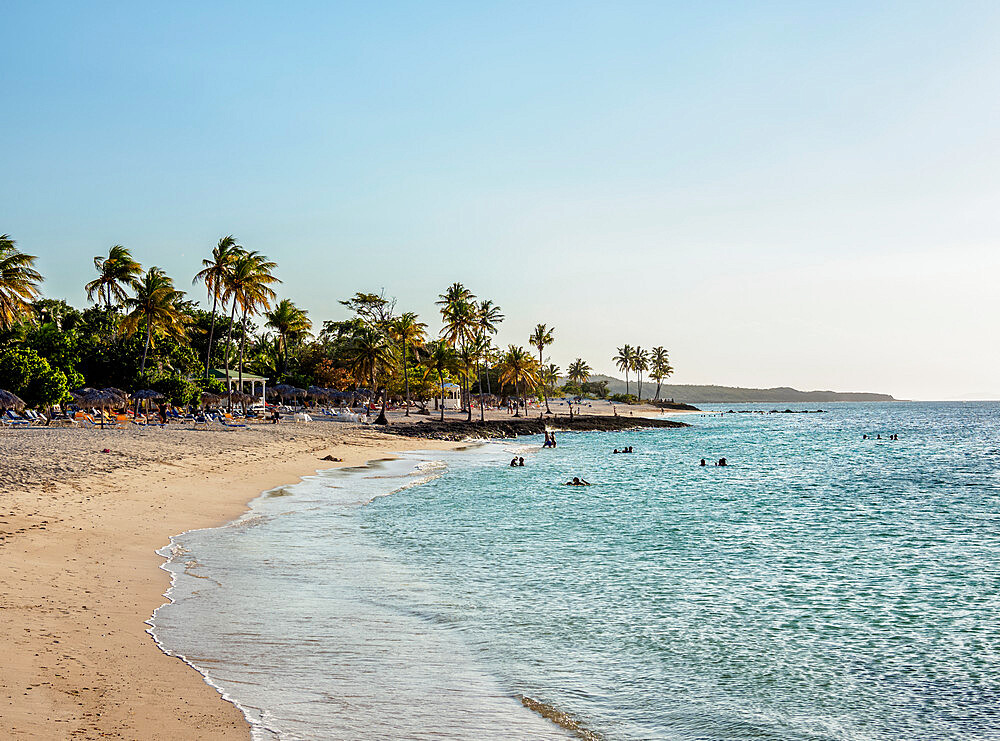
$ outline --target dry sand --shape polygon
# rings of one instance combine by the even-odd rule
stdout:
[[[186,664],[161,652],[146,631],[145,621],[162,602],[170,579],[155,551],[180,531],[222,524],[240,515],[248,502],[264,490],[296,480],[318,469],[357,464],[401,450],[454,447],[452,443],[388,436],[369,428],[328,422],[306,424],[261,425],[245,429],[196,431],[175,426],[116,430],[36,428],[0,431],[0,643],[5,651],[0,667],[0,739],[184,739],[249,738],[244,717]],[[344,459],[341,464],[318,460],[328,454]]]

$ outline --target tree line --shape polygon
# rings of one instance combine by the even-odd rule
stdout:
[[[94,277],[84,286],[90,306],[79,310],[63,300],[41,297],[42,276],[35,267],[36,257],[21,252],[10,235],[0,235],[0,387],[20,396],[31,406],[45,407],[70,400],[69,390],[85,386],[157,390],[175,404],[198,403],[202,392],[224,393],[234,380],[241,389],[244,373],[266,376],[272,384],[361,392],[385,406],[392,399],[426,413],[429,401],[440,399],[441,418],[448,383],[459,386],[460,406],[471,421],[475,405],[482,411],[489,400],[514,399],[518,415],[532,397],[546,404],[553,393],[607,396],[606,384],[588,382],[593,369],[581,358],[572,361],[564,377],[544,352],[555,340],[555,328],[539,323],[528,337],[528,348],[513,344],[501,349],[493,343],[505,316],[494,300],[478,297],[462,283],[453,283],[437,299],[441,328],[435,337],[415,312],[397,310],[396,300],[381,293],[359,292],[339,302],[352,314],[347,320],[326,320],[316,327],[306,311],[278,293],[277,263],[259,252],[243,247],[232,234],[220,239],[191,282],[205,290],[205,309],[158,266],[143,267],[126,247],[117,244],[93,259]],[[643,372],[659,383],[673,371],[662,346],[649,352],[626,345],[613,360],[627,373],[638,373],[640,398]]]

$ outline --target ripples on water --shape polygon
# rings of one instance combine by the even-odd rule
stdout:
[[[412,470],[415,459],[318,477],[260,499],[243,523],[187,534],[175,540],[186,551],[168,565],[178,575],[171,605],[157,612],[155,633],[167,648],[193,662],[257,721],[259,738],[559,738],[568,733],[519,704],[525,695],[608,739],[1000,739],[1000,404],[831,404],[827,414],[735,415],[690,418],[692,429],[601,434],[560,434],[558,449],[528,454],[525,468],[509,469],[507,451],[493,447],[445,457],[447,470]],[[560,485],[574,474],[595,482],[589,489]],[[724,456],[731,466],[699,468],[696,462]],[[863,433],[900,436],[899,441],[862,441]],[[633,455],[608,455],[627,444]]]

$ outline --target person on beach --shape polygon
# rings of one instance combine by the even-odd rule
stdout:
[[[592,484],[578,477],[574,477],[571,481],[567,481],[565,485],[578,486],[588,486]]]

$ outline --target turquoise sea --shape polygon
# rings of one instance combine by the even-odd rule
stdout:
[[[247,515],[225,527],[179,534],[163,552],[175,577],[171,600],[150,622],[163,649],[190,662],[248,715],[257,739],[518,739],[563,738],[725,740],[764,739],[1000,739],[1000,403],[978,403],[824,404],[822,414],[713,414],[684,416],[691,428],[613,433],[560,433],[556,450],[541,450],[539,437],[481,445],[453,453],[408,454],[399,460],[321,474],[260,496]],[[573,726],[566,729],[521,704],[524,697]],[[744,403],[707,411],[773,409]],[[563,486],[571,476],[584,476],[593,487]],[[525,456],[523,469],[506,465],[514,453]],[[698,466],[725,456],[729,466]],[[630,456],[610,453],[631,444]]]

